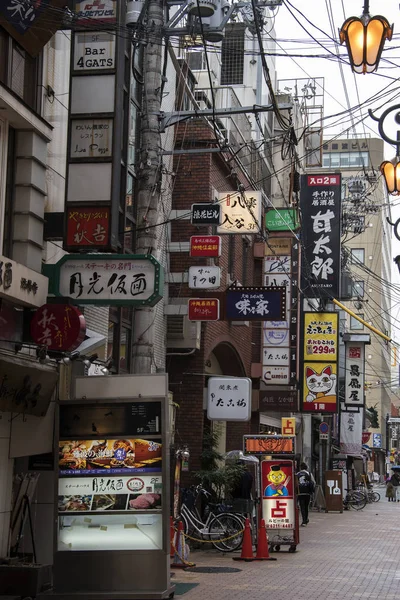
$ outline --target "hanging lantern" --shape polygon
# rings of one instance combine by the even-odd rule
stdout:
[[[388,193],[392,195],[400,195],[400,162],[398,157],[396,157],[391,161],[384,161],[380,166],[380,170],[383,175],[386,185]]]
[[[369,13],[369,0],[365,0],[363,13],[360,18],[355,17],[351,17],[345,21],[339,33],[340,41],[341,44],[346,43],[350,62],[352,70],[356,73],[368,73],[376,71],[379,63],[386,38],[391,41],[393,32],[393,25],[391,26],[385,17],[379,15],[371,17]]]

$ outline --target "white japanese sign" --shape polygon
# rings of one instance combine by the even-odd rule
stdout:
[[[86,303],[108,305],[155,305],[161,297],[159,291],[161,274],[161,267],[153,256],[119,255],[104,255],[88,254],[84,257],[76,257],[72,255],[66,255],[55,265],[48,266],[56,272],[51,276],[55,279],[52,291],[59,296],[73,298],[79,303]]]
[[[0,302],[2,298],[21,305],[35,307],[39,307],[46,303],[48,291],[48,278],[41,274],[4,256],[0,256]]]
[[[264,346],[279,347],[277,346],[288,347],[290,340],[290,335],[288,329],[269,328],[271,323],[268,323],[268,328],[263,328],[263,342]]]
[[[74,40],[74,53],[73,68],[75,71],[102,70],[115,68],[115,35],[109,32],[76,32]]]
[[[81,119],[71,121],[70,154],[70,158],[80,158],[85,160],[87,158],[97,158],[112,157],[113,119]]]
[[[289,274],[291,271],[291,256],[274,256],[266,256],[264,259],[264,272],[272,276],[276,274]]]
[[[262,207],[261,196],[261,192],[257,191],[248,191],[244,192],[224,192],[219,194],[219,203],[221,207],[221,219],[220,224],[217,228],[218,233],[227,233],[231,234],[240,233],[255,234],[260,232],[261,224],[261,211]]]
[[[99,24],[108,23],[115,23],[117,16],[117,4],[116,0],[95,0],[91,1],[84,0],[76,3],[75,8],[75,12],[77,15],[77,22],[79,25],[86,24],[93,24],[93,21],[98,20]]]
[[[289,366],[290,358],[290,348],[288,347],[281,348],[281,347],[276,348],[272,347],[264,347],[263,349],[262,364],[265,366],[280,366]]]
[[[340,412],[340,454],[356,455],[359,456],[361,452],[362,442],[363,418],[363,408],[358,412],[348,412],[342,409]]]
[[[365,368],[364,355],[365,349],[363,343],[355,343],[350,341],[345,343],[345,354],[346,358],[345,367],[345,406],[364,406],[364,374]]]
[[[251,402],[252,386],[251,379],[245,378],[211,377],[208,382],[207,403],[207,418],[210,420],[233,421],[249,421],[251,417]]]
[[[189,268],[189,278],[188,282],[189,288],[194,289],[216,289],[220,287],[220,275],[221,271],[220,267],[214,266],[193,266]]]

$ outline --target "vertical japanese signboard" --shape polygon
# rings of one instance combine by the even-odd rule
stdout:
[[[272,238],[266,246],[264,262],[264,285],[281,287],[285,289],[286,305],[286,312],[283,320],[265,321],[262,333],[262,356],[263,382],[267,385],[287,385],[296,380],[297,373],[296,356],[296,349],[298,313],[298,243],[292,238]]]
[[[262,495],[262,513],[267,529],[272,530],[291,530],[295,529],[295,510],[294,487],[295,474],[293,461],[289,460],[276,460],[262,460],[261,467]]]
[[[338,312],[332,312],[318,313],[314,312],[304,312],[303,325],[304,331],[303,335],[302,362],[302,411],[310,412],[333,413],[337,411],[337,381],[338,373],[337,369],[338,353]]]
[[[322,175],[303,175],[301,179],[301,188],[300,203],[302,219],[303,244],[302,281],[302,287],[307,297],[320,297],[324,295],[334,297],[339,295],[340,287],[340,227],[341,205],[341,174],[324,174]]]
[[[345,342],[345,354],[346,358],[345,365],[345,396],[344,403],[346,407],[363,407],[364,403],[364,360],[365,344],[363,343]]]
[[[341,410],[340,415],[340,453],[343,454],[354,455],[358,456],[361,454],[362,442],[363,414],[363,409],[358,412],[353,412]]]

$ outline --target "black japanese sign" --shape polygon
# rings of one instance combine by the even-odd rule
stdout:
[[[219,204],[209,203],[198,203],[192,204],[191,217],[191,223],[194,225],[219,225],[220,221],[220,216],[221,208]]]
[[[307,297],[319,297],[323,294],[332,297],[339,296],[340,274],[340,225],[341,203],[341,174],[324,174],[322,175],[303,175],[301,179],[301,191],[300,202],[302,221],[303,241],[302,286]]]

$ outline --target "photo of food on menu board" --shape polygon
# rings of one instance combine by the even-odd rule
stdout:
[[[160,472],[162,464],[162,447],[160,443],[154,441],[141,439],[105,439],[101,440],[59,441],[59,475],[66,475],[98,474],[107,473],[111,474],[140,472],[145,473]]]

